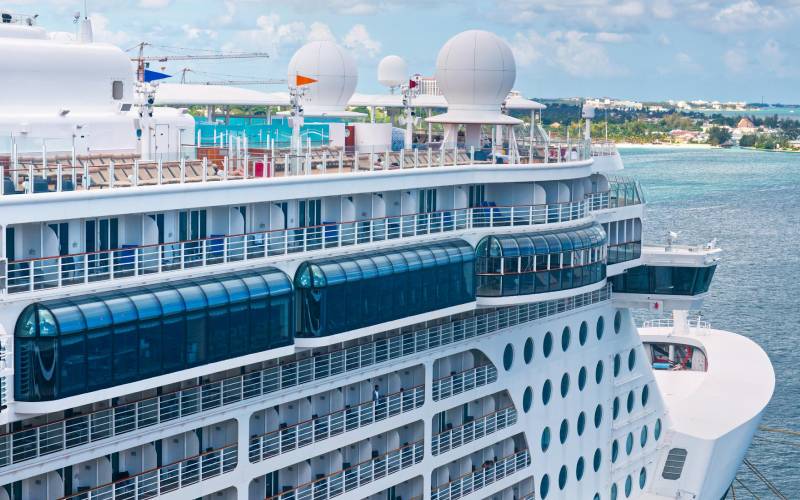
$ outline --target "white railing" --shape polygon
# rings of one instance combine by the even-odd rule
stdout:
[[[261,397],[272,397],[277,391],[287,391],[336,376],[408,357],[440,347],[493,333],[502,329],[599,303],[611,299],[611,288],[607,286],[602,289],[572,297],[510,307],[403,334],[397,335],[352,347],[279,364],[260,370],[178,390],[155,397],[120,403],[112,407],[0,435],[0,467],[23,463],[41,456],[76,448],[142,429],[193,417],[199,418],[211,411],[224,407]]]
[[[644,321],[643,328],[674,328],[675,324],[673,318],[659,318]],[[712,328],[710,322],[697,318],[695,319],[688,319],[687,324],[689,328],[707,330]]]
[[[484,416],[476,420],[471,421],[452,429],[446,430],[432,437],[431,446],[431,451],[433,455],[438,455],[494,433],[516,423],[517,419],[517,414],[513,406],[510,406]]]
[[[529,451],[526,449],[502,458],[464,475],[444,485],[433,487],[431,493],[431,500],[454,500],[463,497],[492,484],[518,471],[527,468],[531,462]]]
[[[399,240],[427,235],[481,228],[528,226],[574,221],[588,216],[587,200],[543,205],[495,206],[467,208],[378,218],[289,229],[266,231],[224,236],[212,236],[204,239],[152,245],[134,246],[120,249],[13,261],[8,263],[6,287],[7,293],[20,293],[165,272],[236,262],[251,261],[290,254],[370,244],[390,240]]]
[[[321,478],[267,498],[270,500],[322,500],[339,496],[355,490],[360,487],[378,480],[410,467],[422,461],[424,454],[424,443],[420,440],[366,461],[333,473]]]
[[[596,142],[592,142],[591,152],[593,156],[612,156],[618,154],[615,142],[609,141],[598,141]]]
[[[290,426],[249,438],[249,460],[254,463],[357,429],[410,411],[420,407],[424,404],[425,390],[424,386],[418,386],[413,388],[384,396],[377,400],[346,408]]]
[[[210,451],[160,467],[155,468],[130,477],[63,497],[59,500],[134,500],[154,498],[229,472],[236,468],[237,462],[237,446],[236,444]]]
[[[432,396],[434,401],[448,398],[476,388],[484,386],[497,381],[497,370],[493,365],[488,364],[472,368],[467,370],[434,380],[432,387]]]

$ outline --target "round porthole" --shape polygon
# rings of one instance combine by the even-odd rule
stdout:
[[[545,358],[548,358],[552,351],[553,341],[551,332],[547,332],[544,338],[542,347],[543,349],[543,354]]]
[[[603,336],[604,332],[604,316],[599,316],[596,325],[596,336],[598,340],[601,340]]]
[[[568,421],[565,418],[561,423],[559,431],[559,435],[560,443],[563,444],[565,443],[568,437],[569,427]]]
[[[585,387],[587,378],[587,371],[585,367],[581,367],[579,371],[578,385],[579,391],[583,391]]]
[[[627,455],[631,455],[633,449],[633,445],[634,441],[633,434],[629,432],[626,439],[626,453]]]
[[[631,496],[632,491],[632,479],[630,475],[628,475],[625,482],[625,494],[626,498]]]
[[[602,454],[600,449],[599,448],[594,452],[593,461],[593,468],[595,472],[599,471],[601,464],[602,458]]]
[[[616,483],[614,484],[612,484],[610,492],[610,500],[617,500],[618,496],[617,486]]]
[[[601,360],[602,361],[598,361],[596,366],[595,375],[596,383],[599,384],[601,383],[603,377],[604,367],[603,361]]]
[[[551,436],[549,427],[545,427],[543,430],[541,438],[541,446],[542,452],[546,452],[548,449],[550,444]]]
[[[648,385],[644,385],[642,389],[641,398],[641,402],[643,408],[647,405],[649,398],[649,387]]]
[[[584,472],[585,465],[584,458],[580,457],[577,462],[576,465],[576,480],[581,482]]]
[[[613,401],[612,408],[612,415],[613,421],[617,419],[619,415],[620,405],[619,398],[615,397]]]
[[[660,438],[662,429],[662,423],[660,418],[658,419],[657,419],[655,424],[654,427],[654,438],[657,442]]]
[[[510,370],[513,364],[514,352],[512,344],[507,344],[504,350],[503,357],[503,365],[505,370],[508,371]]]
[[[622,316],[620,311],[615,312],[614,323],[614,329],[616,334],[620,333],[622,321]]]
[[[647,478],[647,474],[646,470],[643,466],[640,471],[639,479],[639,483],[640,489],[644,489],[646,482]]]
[[[619,354],[616,354],[613,359],[613,373],[614,377],[618,377],[619,373],[620,373],[621,363],[621,359]]]
[[[633,391],[629,391],[627,398],[626,404],[627,412],[630,413],[633,411],[635,398],[634,395]]]
[[[619,445],[617,440],[616,439],[612,442],[611,453],[611,459],[612,463],[616,463],[619,453]]]
[[[594,415],[594,424],[596,428],[600,428],[599,427],[602,422],[603,412],[602,405],[598,404],[596,407]]]
[[[544,405],[548,404],[551,397],[552,387],[550,380],[546,380],[543,386],[542,391],[542,401]]]
[[[523,409],[526,414],[530,409],[532,404],[532,389],[531,387],[527,387],[524,392],[523,397]]]
[[[540,485],[539,492],[542,499],[546,499],[549,492],[549,477],[546,473],[542,478],[540,482]]]
[[[534,350],[534,344],[532,338],[528,338],[524,345],[524,352],[523,350],[524,360],[525,364],[529,364],[533,358]]]
[[[568,350],[571,340],[571,332],[569,327],[565,327],[562,332],[561,343],[562,351],[565,352]]]
[[[569,391],[570,379],[569,375],[565,373],[562,377],[560,387],[560,391],[562,398],[566,397]]]
[[[648,429],[646,425],[642,428],[640,435],[640,444],[643,449],[646,445],[648,440]]]
[[[583,433],[585,429],[586,420],[586,416],[584,412],[580,412],[579,416],[577,420],[577,430],[578,436],[582,436]]]
[[[584,321],[583,321],[580,326],[579,331],[579,343],[582,347],[586,343],[588,335],[588,324]]]
[[[636,353],[635,349],[631,349],[628,356],[628,366],[630,372],[634,369],[636,361]]]
[[[559,489],[562,490],[565,488],[567,482],[568,476],[568,471],[566,466],[562,466],[559,472]]]

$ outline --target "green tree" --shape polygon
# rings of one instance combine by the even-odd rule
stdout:
[[[726,128],[719,127],[713,126],[708,131],[709,139],[709,143],[712,145],[718,146],[725,143],[730,140],[732,135],[730,130]]]
[[[754,147],[758,137],[754,134],[747,134],[749,135],[743,135],[740,139],[738,144],[742,147]]]

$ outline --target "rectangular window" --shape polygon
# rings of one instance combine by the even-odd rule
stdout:
[[[124,86],[123,81],[116,80],[112,82],[112,98],[115,100],[122,100],[124,92]]]
[[[6,259],[10,262],[16,260],[15,253],[15,228],[11,227],[6,227],[5,238],[6,238],[5,245],[5,255]]]

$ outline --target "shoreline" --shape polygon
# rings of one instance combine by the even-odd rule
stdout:
[[[714,146],[707,144],[692,144],[670,143],[633,143],[621,142],[616,144],[617,148],[627,149],[646,148],[674,148],[697,149],[722,149],[718,146]]]

